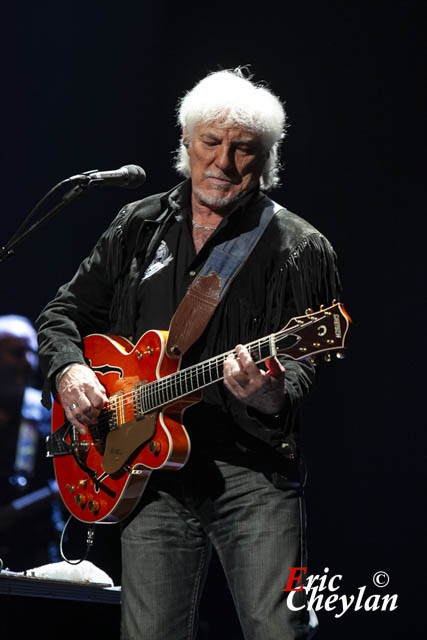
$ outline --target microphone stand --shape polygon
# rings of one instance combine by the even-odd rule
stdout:
[[[92,170],[62,181],[50,190],[37,204],[6,244],[0,248],[0,263],[10,258],[15,254],[14,250],[23,240],[56,215],[59,211],[82,195],[91,184],[90,174],[97,170]],[[37,210],[49,196],[65,184],[78,181],[78,184],[64,194],[61,201],[45,215],[23,232],[24,227],[34,215]]]

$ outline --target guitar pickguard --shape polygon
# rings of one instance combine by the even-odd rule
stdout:
[[[109,432],[106,438],[106,443],[102,466],[105,472],[111,475],[119,471],[133,453],[140,447],[153,437],[156,427],[157,411],[144,416],[142,420],[135,420],[128,422]]]

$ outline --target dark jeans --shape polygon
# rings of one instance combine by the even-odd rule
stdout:
[[[153,474],[137,512],[124,526],[122,536],[122,640],[194,640],[197,636],[198,606],[206,577],[212,544],[216,549],[227,579],[246,640],[290,640],[310,637],[307,610],[291,611],[286,604],[287,592],[282,591],[289,575],[289,567],[306,566],[303,491],[299,483],[285,483],[278,489],[263,471],[216,461],[207,461],[203,468]],[[299,592],[294,599],[294,605],[305,603],[305,592]]]

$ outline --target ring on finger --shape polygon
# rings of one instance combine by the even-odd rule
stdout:
[[[76,403],[72,403],[69,407],[70,410],[73,411],[78,407],[78,404]]]

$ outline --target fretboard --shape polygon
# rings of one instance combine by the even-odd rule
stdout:
[[[139,405],[142,413],[146,413],[201,389],[223,379],[223,364],[228,355],[236,355],[235,349],[169,375],[161,379],[142,386],[137,390]],[[270,336],[245,345],[254,361],[259,364],[275,354],[275,333]]]
[[[310,312],[305,315],[294,318],[281,330],[266,337],[256,340],[245,345],[255,363],[258,364],[279,353],[288,354],[292,349],[297,360],[309,357],[313,354],[335,350],[344,346],[345,338],[349,328],[350,320],[341,307],[341,303],[334,303],[330,308],[322,309],[316,313]],[[223,363],[229,355],[237,356],[236,350],[230,350],[218,356],[213,357],[203,362],[183,369],[157,380],[141,386],[134,392],[134,400],[141,413],[147,413],[219,381],[223,379]],[[306,333],[304,342],[301,334]]]

